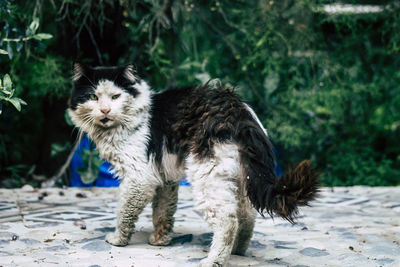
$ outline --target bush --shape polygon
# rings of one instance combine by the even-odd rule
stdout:
[[[9,110],[0,116],[0,156],[0,176],[26,176],[35,164],[35,173],[50,175],[53,170],[44,168],[51,151],[51,143],[63,144],[74,141],[63,119],[64,115],[61,103],[66,103],[69,89],[72,61],[79,60],[94,65],[109,65],[133,63],[154,88],[159,89],[201,83],[211,78],[219,78],[224,84],[237,86],[237,92],[253,106],[269,133],[273,142],[280,152],[279,162],[286,168],[305,158],[311,158],[318,169],[324,173],[324,185],[399,185],[400,156],[400,74],[397,69],[400,64],[400,6],[394,1],[366,1],[372,5],[377,5],[382,11],[371,13],[328,13],[326,8],[333,3],[325,0],[243,1],[173,1],[169,0],[143,1],[99,1],[57,0],[45,5],[43,1],[9,1],[1,6],[0,27],[8,29],[8,36],[0,35],[1,39],[22,36],[32,36],[40,32],[51,34],[54,38],[47,40],[32,37],[19,46],[11,47],[15,55],[11,60],[1,56],[0,73],[9,73],[16,89],[16,97],[26,100],[28,106],[19,113]],[[35,31],[26,32],[36,17],[41,22]],[[50,122],[53,133],[43,133],[43,127]],[[27,166],[12,173],[9,168],[20,164]],[[364,5],[365,1],[346,1],[347,4]],[[7,43],[1,42],[2,49],[7,50]],[[25,127],[33,130],[29,134],[24,132]],[[59,117],[48,117],[49,112]],[[32,177],[26,177],[27,182],[33,181]],[[58,136],[56,141],[48,136]],[[30,121],[33,115],[35,122]]]

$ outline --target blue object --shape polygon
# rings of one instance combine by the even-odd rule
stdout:
[[[190,186],[191,184],[187,181],[186,177],[184,177],[180,180],[179,185],[182,186]]]
[[[71,166],[72,172],[71,170],[70,185],[72,187],[89,187],[93,186],[104,187],[119,187],[119,180],[115,178],[109,171],[112,165],[108,162],[104,161],[104,163],[100,165],[99,170],[99,175],[97,179],[93,182],[88,184],[83,183],[81,178],[77,170],[83,166],[82,161],[81,154],[83,153],[83,149],[95,149],[94,146],[91,146],[91,142],[89,138],[85,134],[82,139],[75,152],[71,161]],[[179,183],[180,186],[191,186],[184,176]]]
[[[277,160],[279,156],[280,152],[277,150],[275,146],[273,146],[273,150],[275,154],[276,159],[275,163],[275,167],[274,172],[275,170],[275,174],[277,177],[281,177],[283,173],[282,169],[280,165]]]
[[[97,178],[94,182],[87,184],[83,183],[79,174],[77,170],[83,166],[82,161],[81,154],[83,153],[83,149],[96,149],[91,146],[91,141],[85,134],[82,139],[75,152],[71,161],[71,168],[72,170],[70,180],[70,187],[89,187],[93,186],[104,187],[119,187],[119,180],[113,177],[113,176],[109,171],[111,164],[105,161],[100,165],[99,170],[99,174]]]

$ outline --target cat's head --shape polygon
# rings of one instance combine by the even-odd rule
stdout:
[[[118,67],[89,67],[75,62],[74,68],[73,81],[73,87],[70,98],[68,111],[71,118],[75,125],[84,131],[89,133],[95,131],[111,129],[119,126],[132,127],[137,127],[141,120],[141,113],[145,112],[149,107],[150,103],[150,93],[149,86],[137,76],[132,66]]]

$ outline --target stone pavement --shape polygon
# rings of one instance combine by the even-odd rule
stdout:
[[[206,255],[212,236],[209,228],[194,208],[189,187],[182,187],[176,216],[175,235],[172,245],[167,247],[155,247],[148,244],[147,240],[152,230],[150,206],[146,208],[137,224],[136,231],[127,247],[113,247],[104,241],[105,234],[114,230],[117,189],[103,188],[81,189],[80,188],[37,190],[28,187],[24,189],[8,190],[0,189],[0,266],[136,266],[195,266]],[[258,217],[253,237],[246,256],[231,256],[228,266],[400,266],[400,187],[349,187],[345,188],[323,188],[320,199],[313,203],[313,207],[302,208],[297,225],[292,225],[283,220]]]

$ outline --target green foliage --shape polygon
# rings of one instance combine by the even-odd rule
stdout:
[[[25,95],[29,98],[42,98],[46,96],[59,98],[64,97],[68,94],[72,84],[70,77],[69,78],[70,69],[71,64],[61,57],[51,55],[47,55],[39,61],[35,60],[16,60],[11,63],[11,73],[15,78],[15,83],[17,84],[16,91],[21,94]],[[29,90],[29,88],[35,88],[35,90]]]
[[[78,169],[78,173],[80,174],[82,182],[86,184],[90,184],[96,180],[99,174],[99,167],[103,162],[99,157],[99,152],[96,150],[87,149],[83,149],[83,153],[81,154],[82,162],[83,167],[82,167]]]
[[[1,101],[5,101],[10,103],[19,111],[21,111],[21,105],[26,105],[26,102],[19,98],[14,96],[15,91],[12,87],[12,82],[10,77],[8,74],[4,75],[3,79],[0,79],[0,114],[1,116],[2,110],[2,103]]]
[[[270,134],[272,141],[281,153],[278,160],[286,168],[305,158],[311,158],[318,169],[324,173],[324,185],[400,185],[400,73],[397,69],[400,65],[400,8],[396,1],[366,1],[382,7],[382,11],[374,13],[344,13],[330,14],[324,11],[324,6],[334,2],[323,0],[293,0],[271,1],[253,0],[227,1],[201,1],[141,0],[101,1],[57,0],[46,6],[43,1],[8,1],[0,6],[0,19],[5,30],[0,33],[0,73],[9,73],[13,82],[14,97],[26,98],[29,103],[25,112],[37,120],[34,129],[36,135],[23,134],[22,126],[12,129],[7,125],[27,125],[30,118],[23,112],[3,114],[0,126],[0,173],[5,173],[5,167],[25,162],[28,167],[35,161],[22,151],[28,147],[33,151],[30,143],[41,144],[38,136],[44,124],[42,111],[44,100],[67,97],[71,85],[70,74],[71,58],[80,58],[85,62],[105,65],[133,63],[155,89],[159,89],[203,83],[217,77],[223,84],[236,86],[236,91],[253,107]],[[96,168],[96,156],[85,152],[84,156],[88,171],[81,170],[88,182],[97,177]],[[345,3],[359,5],[367,2],[353,0]],[[54,145],[54,151],[65,145]],[[108,47],[109,43],[121,45]],[[74,48],[78,51],[69,53]]]
[[[394,169],[392,160],[385,158],[383,158],[369,147],[357,147],[360,145],[360,141],[355,139],[349,139],[348,141],[341,143],[336,147],[333,147],[327,152],[333,155],[329,157],[330,161],[326,167],[325,174],[323,178],[323,182],[334,186],[347,185],[359,185],[382,186],[394,185],[398,184],[398,179],[400,172],[398,169]],[[355,148],[357,149],[349,151],[348,147]]]
[[[71,143],[67,142],[65,144],[55,143],[51,144],[51,154],[50,152],[51,157],[54,157],[59,154],[63,152],[68,151],[72,148]]]

